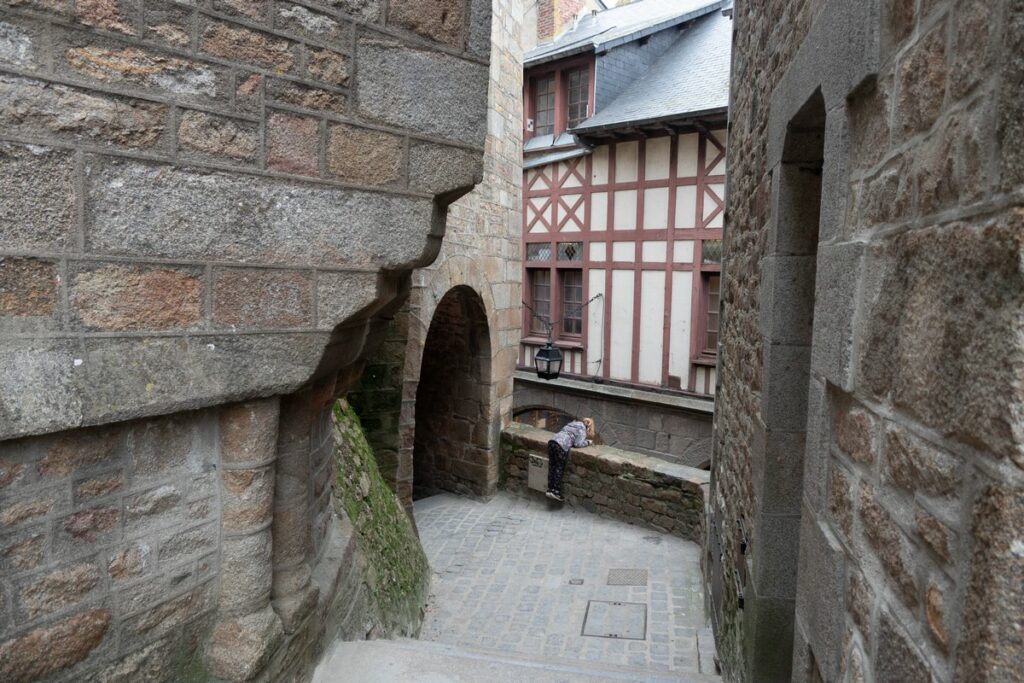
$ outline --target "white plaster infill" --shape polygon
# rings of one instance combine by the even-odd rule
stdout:
[[[617,400],[678,408],[712,415],[714,411],[714,400],[710,398],[702,398],[694,396],[664,393],[633,388],[560,377],[554,380],[542,380],[528,370],[517,370],[513,373],[515,381],[528,383],[550,388],[564,389],[587,394],[604,396]]]

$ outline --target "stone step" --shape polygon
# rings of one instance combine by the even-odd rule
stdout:
[[[607,664],[530,656],[518,653],[492,652],[461,647],[429,641],[401,639],[369,641],[338,642],[325,655],[314,672],[313,683],[621,683],[628,682],[661,683],[721,683],[721,678],[689,671],[678,671],[655,673],[640,669]]]

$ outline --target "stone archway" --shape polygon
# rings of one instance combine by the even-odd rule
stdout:
[[[413,455],[413,498],[421,498],[442,491],[447,491],[485,497],[493,493],[497,478],[497,460],[491,437],[491,344],[484,302],[471,287],[460,285],[449,290],[437,305],[426,336],[416,397]]]

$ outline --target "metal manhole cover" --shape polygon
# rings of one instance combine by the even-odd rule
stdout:
[[[642,586],[646,586],[648,582],[648,570],[644,569],[610,569],[608,574],[607,585]]]
[[[631,603],[590,600],[588,604],[583,626],[582,635],[587,636],[621,639],[644,640],[646,636],[647,614],[647,603]]]

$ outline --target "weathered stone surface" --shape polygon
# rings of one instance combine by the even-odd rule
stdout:
[[[874,667],[875,675],[874,680],[880,683],[929,683],[932,679],[926,664],[907,636],[902,632],[892,616],[883,611],[879,619],[878,648]]]
[[[158,520],[167,513],[176,511],[182,500],[182,493],[174,485],[164,485],[152,490],[130,496],[125,499],[125,507],[126,523],[130,526],[138,527],[152,520]]]
[[[918,510],[915,514],[915,525],[918,533],[925,542],[944,562],[948,563],[952,561],[951,552],[951,540],[952,532],[943,524],[931,515]]]
[[[335,19],[328,15],[313,11],[303,6],[285,2],[277,4],[275,27],[326,42],[340,41],[348,34],[351,29],[348,25]]]
[[[90,543],[100,538],[106,537],[117,528],[120,522],[120,509],[108,506],[97,506],[71,515],[64,519],[61,524],[64,531],[71,537],[81,542]]]
[[[283,636],[282,624],[273,609],[269,606],[260,611],[240,617],[220,621],[213,632],[210,651],[207,660],[210,671],[214,676],[233,681],[243,681],[252,679],[262,671],[270,657],[278,647]]]
[[[0,566],[5,569],[24,570],[31,569],[40,565],[45,554],[47,542],[47,534],[43,532],[41,528],[37,527],[30,530],[4,536],[0,541]]]
[[[871,610],[875,600],[875,594],[858,568],[851,568],[847,590],[847,607],[857,627],[863,635],[868,642],[871,636]]]
[[[198,325],[202,318],[202,273],[198,269],[119,265],[98,265],[84,267],[72,276],[69,297],[74,316],[79,324],[90,329],[127,331],[138,330],[188,329]]]
[[[145,5],[144,27],[144,38],[175,47],[187,46],[190,41],[190,37],[194,20],[194,9],[190,6],[171,3],[147,1]]]
[[[377,276],[365,273],[361,274],[333,272],[318,272],[317,277],[317,326],[322,327],[332,327],[350,318],[359,311],[380,300],[382,294],[378,291]]]
[[[960,639],[957,648],[957,680],[983,683],[1012,680],[1019,675],[1020,662],[1024,660],[1024,635],[1020,629],[1021,607],[1024,603],[1024,540],[1020,537],[1024,525],[1024,490],[1000,484],[987,487],[976,501],[973,512],[974,551],[971,560],[970,580],[963,601],[964,606]]]
[[[29,258],[0,258],[0,320],[4,317],[18,317],[49,318],[53,316],[57,305],[58,294],[57,289],[58,283],[57,264],[53,262]]]
[[[404,144],[402,138],[391,134],[369,129],[359,128],[345,124],[337,124],[329,129],[327,152],[327,167],[330,172],[344,180],[367,185],[383,185],[393,183],[401,178],[404,154]]]
[[[39,39],[35,31],[29,31],[26,27],[0,21],[0,62],[23,68],[33,68],[39,66],[39,61],[34,43]]]
[[[915,607],[918,603],[916,582],[906,559],[905,542],[899,529],[888,512],[876,502],[874,491],[870,486],[862,485],[859,504],[859,510],[865,536],[876,552],[881,565],[897,587],[899,596],[910,607]]]
[[[74,161],[71,152],[40,147],[0,143],[0,241],[8,249],[62,251],[73,245],[74,209],[77,194],[73,180]]]
[[[112,48],[88,44],[67,48],[62,55],[68,67],[80,75],[102,83],[125,84],[140,86],[160,92],[203,98],[213,98],[219,94],[219,82],[223,77],[212,67],[203,63],[133,47]]]
[[[881,294],[871,302],[870,322],[861,365],[863,379],[877,395],[890,395],[894,403],[917,414],[921,420],[952,438],[1024,464],[1024,385],[1011,379],[1024,373],[1024,349],[1016,340],[1024,315],[1024,273],[1018,265],[1024,248],[1024,211],[1016,210],[1006,218],[976,226],[960,224],[912,231],[883,242],[876,250],[877,267],[881,266]],[[970,310],[973,324],[964,326],[959,314]]]
[[[307,69],[309,77],[334,86],[349,86],[350,74],[349,59],[345,56],[330,50],[318,50],[314,49],[307,52]]]
[[[851,539],[854,514],[854,509],[850,482],[844,471],[837,464],[833,463],[830,475],[828,491],[829,511],[846,539]]]
[[[367,21],[374,22],[381,18],[383,4],[383,0],[323,0],[326,4],[339,10],[347,13],[353,16]]]
[[[192,426],[185,417],[172,415],[165,417],[142,421],[134,424],[130,432],[130,456],[133,473],[133,481],[137,482],[152,477],[163,477],[171,470],[185,465],[193,446],[194,438]]]
[[[315,119],[280,113],[274,113],[270,118],[268,125],[268,138],[267,167],[272,170],[287,173],[312,176],[319,176],[319,122]]]
[[[134,578],[145,572],[152,562],[152,548],[147,542],[139,541],[131,544],[113,554],[108,562],[107,571],[112,580],[116,582]]]
[[[176,674],[175,668],[178,652],[173,639],[157,641],[123,657],[118,661],[97,672],[94,677],[97,683],[134,683],[138,681],[158,681],[171,680]]]
[[[100,575],[96,566],[90,563],[73,565],[47,575],[25,586],[21,592],[20,603],[26,614],[31,618],[59,611],[84,599],[96,588],[100,580]]]
[[[174,533],[161,542],[159,549],[159,562],[164,563],[171,563],[190,556],[196,556],[214,550],[217,545],[217,531],[215,526],[210,524]]]
[[[294,107],[328,112],[338,114],[345,114],[347,110],[347,99],[344,94],[276,78],[267,80],[266,95],[268,100],[279,102]]]
[[[167,113],[166,105],[112,96],[99,96],[80,89],[17,77],[3,75],[0,79],[0,123],[8,133],[37,137],[54,137],[118,145],[130,148],[150,149],[158,145],[165,136]]]
[[[899,92],[897,103],[897,118],[905,135],[926,129],[935,121],[941,109],[945,92],[946,70],[946,22],[941,22],[920,40],[900,67],[897,81]]]
[[[193,156],[197,155],[201,158],[224,159],[239,161],[253,161],[257,157],[259,132],[258,124],[197,111],[189,110],[180,114],[178,131],[179,149]]]
[[[428,200],[275,182],[216,173],[204,174],[132,162],[111,161],[101,165],[94,161],[89,164],[88,239],[94,248],[116,253],[182,258],[300,263],[306,266],[363,264],[398,269],[420,259],[426,246],[424,227],[431,224],[432,208]],[[206,217],[201,223],[193,220],[197,210]]]
[[[156,637],[168,633],[181,624],[209,609],[213,602],[210,583],[201,586],[138,614],[124,621],[123,628],[125,635],[134,638],[138,637],[147,638]]]
[[[232,14],[255,20],[259,22],[265,21],[268,15],[268,3],[264,0],[214,0],[214,8],[218,11],[228,14]]]
[[[461,47],[465,3],[461,0],[439,0],[435,2],[426,3],[415,0],[392,0],[388,6],[388,24],[410,30],[432,40],[456,47]]]
[[[287,40],[245,28],[232,26],[222,23],[210,23],[203,31],[200,42],[201,49],[211,54],[228,60],[252,63],[268,69],[289,71],[295,63],[292,45]]]
[[[259,527],[268,524],[274,516],[274,469],[269,467],[258,469],[226,470],[221,473],[222,489],[222,527],[229,532],[236,532]]]
[[[272,546],[271,531],[269,528],[254,534],[237,538],[226,538],[222,540],[220,608],[231,613],[239,613],[266,603],[270,596],[272,581]]]
[[[870,414],[860,409],[851,409],[847,410],[840,410],[835,418],[834,433],[838,447],[854,460],[868,465],[874,462],[873,447],[873,437],[874,427],[873,420]]]
[[[71,616],[51,626],[35,629],[22,636],[0,644],[0,678],[13,683],[27,683],[74,665],[84,660],[103,640],[111,620],[111,611],[104,609],[94,609]],[[39,655],[45,652],[46,656]]]
[[[62,476],[70,474],[80,468],[112,460],[122,444],[121,436],[116,430],[100,428],[58,436],[51,445],[39,465],[39,473],[43,476]]]
[[[954,493],[960,481],[960,477],[956,460],[932,446],[914,437],[897,427],[892,427],[886,432],[884,445],[885,463],[885,471],[889,479],[899,487],[911,492],[920,491],[929,495],[946,496]]]
[[[486,105],[487,67],[444,54],[408,48],[393,42],[364,38],[358,42],[356,59],[360,70],[356,86],[360,112],[365,116],[395,125],[408,127],[473,145],[482,145],[486,131]]]
[[[300,327],[311,325],[313,316],[312,276],[309,272],[277,270],[237,269],[219,269],[215,275],[213,320],[216,325],[242,329],[253,328]]]
[[[277,399],[269,399],[236,404],[221,409],[220,416],[221,458],[222,462],[236,464],[244,463],[261,464],[273,458],[276,447],[279,404]]]
[[[119,32],[135,36],[136,31],[133,25],[133,17],[137,11],[137,5],[129,0],[75,0],[75,17],[84,24],[107,30]]]
[[[102,496],[121,490],[124,485],[124,480],[122,475],[118,474],[113,476],[103,476],[87,479],[77,483],[75,486],[75,501],[83,501]]]
[[[7,527],[12,527],[32,519],[43,516],[49,513],[54,504],[52,499],[45,500],[35,499],[20,502],[0,507],[0,526]]]
[[[410,146],[409,159],[409,170],[410,188],[437,194],[471,186],[482,181],[482,170],[476,154],[468,150],[428,143],[415,142]]]

